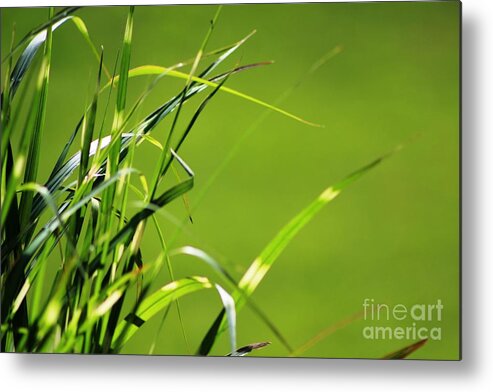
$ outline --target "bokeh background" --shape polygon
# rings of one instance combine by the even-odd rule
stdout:
[[[303,78],[302,82],[280,106],[306,119],[326,126],[322,128],[309,127],[272,112],[252,132],[251,127],[265,113],[263,108],[220,92],[201,117],[180,153],[196,173],[196,186],[189,195],[194,222],[178,233],[172,220],[182,221],[185,215],[183,203],[176,201],[158,217],[172,248],[189,243],[209,252],[238,278],[282,226],[329,185],[404,142],[405,148],[345,191],[326,207],[286,249],[252,297],[296,349],[325,329],[361,311],[365,297],[380,303],[409,305],[435,303],[440,298],[444,306],[443,321],[421,325],[442,327],[442,341],[431,341],[412,358],[435,359],[457,359],[459,355],[459,85],[460,3],[453,1],[434,2],[237,5],[224,6],[208,47],[212,49],[237,41],[255,29],[256,33],[223,69],[242,63],[272,60],[276,63],[230,77],[227,85],[271,103]],[[92,53],[74,27],[67,23],[55,33],[46,130],[43,138],[40,177],[47,178],[58,155],[75,126],[92,92],[97,65]],[[195,56],[217,7],[211,6],[140,6],[136,8],[131,66],[151,64],[168,66]],[[174,306],[157,341],[156,354],[192,354],[221,307],[217,292],[192,294],[180,301],[188,340],[186,344]],[[361,330],[372,323],[359,319],[327,336],[302,354],[309,357],[378,358],[408,344],[413,340],[365,340]],[[112,70],[121,43],[127,7],[91,7],[76,11],[84,20],[95,43],[105,47],[105,63]],[[238,315],[238,345],[267,340],[273,343],[255,356],[285,356],[290,354],[247,306]],[[2,56],[7,52],[14,23],[17,39],[47,19],[47,9],[13,9],[2,9]],[[165,77],[146,102],[140,114],[148,113],[182,88],[184,82]],[[148,353],[161,317],[157,317],[142,328],[125,349],[124,353]],[[176,276],[201,275],[215,276],[207,266],[192,258],[178,257],[173,262]],[[137,167],[151,174],[159,151],[144,143],[137,152]],[[161,249],[150,224],[143,245],[144,257],[152,260]],[[197,198],[225,157],[237,145],[237,152],[198,204]],[[302,78],[314,63],[338,45],[344,50],[309,76]],[[131,103],[152,79],[130,80]],[[216,356],[229,352],[226,334],[212,350]],[[161,141],[169,127],[169,119],[152,134]],[[198,100],[187,106],[180,126],[184,127]],[[409,321],[382,325],[411,325]],[[164,272],[160,286],[170,279]]]

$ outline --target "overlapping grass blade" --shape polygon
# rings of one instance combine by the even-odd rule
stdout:
[[[12,203],[17,204],[15,193],[23,175],[24,183],[35,182],[36,180],[39,160],[40,142],[44,124],[47,100],[47,92],[50,69],[52,45],[52,31],[49,29],[46,39],[41,67],[39,73],[30,113],[20,144],[19,154],[16,158],[12,172],[6,185],[5,197],[2,202],[1,226],[4,227]],[[31,192],[22,193],[18,214],[20,227],[27,225],[32,204],[33,196]],[[27,304],[23,299],[17,309],[21,308],[12,319],[12,330],[17,331],[28,326]],[[7,308],[5,308],[6,303],[2,300],[2,320],[6,319],[7,313],[11,310],[10,306],[13,292],[7,288],[2,296],[8,296]],[[26,266],[22,258],[14,261],[13,271],[20,270]],[[16,88],[16,81],[11,79],[10,83],[12,98]],[[20,287],[23,282],[15,280],[7,283],[10,286]],[[15,344],[20,344],[18,333],[14,333]],[[53,14],[53,8],[49,8],[50,18]]]
[[[50,19],[51,23],[39,30],[29,42],[29,43],[17,61],[15,66],[10,76],[12,88],[12,98],[13,98],[21,82],[32,63],[36,54],[41,46],[46,41],[47,37],[57,29],[68,21],[72,21],[87,43],[95,56],[99,60],[99,54],[91,38],[84,22],[80,17],[72,16],[68,16],[64,13],[62,17]],[[103,68],[108,78],[111,76],[103,65]],[[28,34],[28,36],[27,40],[32,36]],[[19,47],[21,43],[16,46]]]
[[[158,312],[166,307],[173,301],[183,296],[200,290],[214,287],[212,283],[206,278],[202,277],[190,277],[171,282],[160,289],[143,300],[137,312],[128,314],[122,322],[117,326],[112,345],[113,350],[118,351],[138,330],[141,326]]]
[[[117,90],[116,104],[111,131],[111,141],[113,142],[108,149],[108,157],[106,164],[105,179],[110,178],[118,169],[120,163],[121,143],[121,134],[123,133],[124,115],[127,97],[127,91],[128,71],[130,64],[131,50],[132,46],[133,24],[134,6],[130,6],[128,12],[122,46],[122,53],[120,67],[120,75],[121,79],[118,85]],[[113,185],[105,191],[101,205],[101,214],[98,223],[98,235],[102,237],[105,233],[112,232],[112,216],[110,212],[115,201],[116,185]],[[104,242],[102,253],[102,261],[105,265],[108,254],[109,236],[108,240]],[[122,211],[123,215],[126,212]]]
[[[31,273],[36,267],[37,264],[36,255],[43,251],[43,246],[48,238],[54,234],[56,237],[58,231],[68,219],[95,196],[103,191],[109,186],[118,180],[120,176],[138,172],[134,169],[126,169],[118,172],[110,179],[102,183],[96,187],[82,199],[72,206],[50,220],[40,232],[36,235],[23,252],[20,259],[8,273],[5,278],[5,285],[2,297],[2,314],[2,321],[10,318],[9,314],[12,310],[11,306],[14,300],[18,295],[25,281],[30,277]],[[49,194],[48,189],[45,193]]]
[[[135,135],[145,134],[149,132],[168,114],[177,107],[183,94],[183,92],[172,98],[149,115],[132,130]],[[52,193],[56,191],[65,180],[70,176],[80,163],[80,151],[70,158],[65,164],[61,165],[61,162],[57,162],[55,169],[45,185]],[[240,41],[230,47],[216,60],[201,73],[199,77],[205,77],[209,74],[248,40],[254,33],[254,31]],[[204,90],[208,86],[199,84],[197,85],[193,82],[185,95],[182,99],[187,100],[196,94]],[[98,149],[102,149],[108,146],[111,141],[111,137],[103,138],[100,143],[96,139],[91,146],[91,150],[90,155],[93,155]],[[34,201],[32,220],[36,220],[44,207],[42,197]],[[122,152],[127,148],[133,137],[126,136],[122,136]],[[226,78],[229,73],[218,76],[210,80],[216,83]],[[229,72],[232,73],[240,72],[249,68],[252,66],[245,66]],[[105,87],[111,86],[117,77],[113,77]],[[73,140],[80,125],[78,126],[70,139]],[[66,154],[71,143],[69,142],[63,152]],[[81,119],[80,124],[84,121]]]
[[[97,109],[98,107],[99,88],[101,80],[101,74],[103,62],[103,52],[101,52],[100,59],[99,69],[98,73],[96,91],[93,97],[89,110],[84,116],[82,124],[81,149],[78,184],[81,184],[86,174],[89,164],[89,158],[91,146],[96,120]]]
[[[37,35],[44,30],[45,30],[50,26],[52,26],[69,15],[76,11],[82,7],[77,6],[75,7],[65,7],[59,12],[46,22],[28,32],[19,42],[2,60],[2,63],[6,61],[10,58],[26,43],[33,37]]]
[[[231,88],[223,86],[219,89],[226,93],[236,96],[245,100],[263,107],[310,126],[320,127],[320,125],[306,120],[276,106]],[[157,75],[166,72],[167,76],[178,78],[185,80],[190,79],[190,74],[160,66],[152,65],[144,65],[130,70],[129,77],[132,77],[148,75]],[[216,82],[196,76],[191,76],[191,80],[206,86],[215,88],[219,85]],[[269,64],[265,62],[261,64]]]
[[[185,246],[174,249],[169,252],[169,257],[174,257],[178,255],[186,255],[194,257],[204,262],[208,265],[223,278],[228,282],[233,290],[239,290],[237,282],[227,270],[217,261],[207,253],[202,250],[192,246]],[[252,310],[260,319],[272,332],[288,351],[289,352],[294,351],[286,338],[264,312],[254,303],[250,297],[245,297],[249,306]]]
[[[180,96],[176,96],[157,109],[137,125],[131,132],[139,137],[153,130],[158,124],[162,120],[178,106]],[[45,185],[52,193],[58,189],[64,181],[68,179],[80,164],[80,151],[74,155],[64,164],[57,163],[56,168]],[[113,143],[111,137],[109,136],[102,139],[100,144],[97,139],[92,142],[90,152],[90,156],[94,155],[98,149],[103,150]],[[36,220],[39,215],[45,206],[44,206],[42,198],[35,198],[33,205],[33,212],[31,216],[32,221]],[[121,135],[121,154],[125,153],[126,150],[132,141],[132,134]],[[199,85],[190,88],[184,99],[187,100],[207,87],[203,85]],[[223,74],[213,79],[216,81],[224,80],[228,74]],[[232,73],[250,69],[247,67],[240,67],[230,72]],[[75,134],[82,123],[82,118],[71,138],[72,141],[75,136]],[[65,147],[64,152],[69,150]],[[72,143],[70,141],[66,147]]]
[[[48,29],[42,62],[35,93],[34,106],[36,113],[33,117],[33,122],[29,124],[28,131],[31,134],[25,135],[30,138],[29,150],[26,159],[27,160],[24,176],[24,183],[32,182],[36,182],[40,156],[40,149],[41,139],[44,128],[45,121],[49,81],[51,64],[52,40],[52,30]],[[25,227],[28,223],[30,216],[33,198],[32,193],[24,193],[21,199],[20,206],[20,221],[21,227]],[[50,10],[50,18],[53,14],[53,7]]]

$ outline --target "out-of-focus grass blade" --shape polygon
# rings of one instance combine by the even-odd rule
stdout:
[[[419,349],[427,343],[428,339],[424,339],[417,342],[403,348],[399,350],[389,354],[382,358],[383,359],[404,359]]]
[[[393,151],[377,159],[356,171],[341,181],[327,188],[311,203],[306,207],[287,224],[283,227],[269,244],[264,249],[259,256],[255,259],[238,284],[240,290],[233,293],[233,298],[235,299],[237,311],[242,307],[246,300],[246,297],[251,295],[260,283],[278,257],[300,230],[326,205],[337,197],[343,189],[364,175],[379,164],[385,159],[401,148],[400,146]],[[199,355],[207,355],[210,351],[217,337],[224,329],[224,315],[222,312],[213,324],[204,338],[198,351]]]
[[[187,294],[203,289],[213,288],[212,284],[207,278],[201,277],[190,277],[171,282],[160,289],[143,300],[137,312],[128,314],[123,321],[118,324],[113,341],[112,348],[117,351],[135,334],[142,325],[157,313],[168,305],[173,301]]]
[[[296,349],[291,351],[289,355],[291,357],[297,357],[304,353],[326,338],[334,333],[350,324],[355,321],[359,319],[363,316],[363,311],[359,311],[352,315],[347,318],[337,322],[322,330],[318,333],[312,338],[302,345]]]
[[[269,342],[262,342],[258,343],[253,343],[242,347],[234,351],[227,355],[228,356],[243,356],[247,355],[253,351],[256,350],[261,349],[269,345],[271,343]]]
[[[201,188],[194,198],[195,202],[192,207],[192,213],[198,207],[205,195],[223,171],[228,167],[230,162],[239,151],[243,142],[255,132],[266,118],[273,112],[265,108],[263,113],[244,131],[233,146],[227,152],[223,157],[222,160],[215,170],[208,178],[206,183]],[[307,71],[303,73],[297,81],[276,98],[273,104],[276,106],[280,106],[304,81],[328,61],[339,54],[342,50],[342,46],[336,46],[326,53],[315,62],[312,65]]]

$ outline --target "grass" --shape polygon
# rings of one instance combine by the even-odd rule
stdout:
[[[227,332],[230,346],[229,356],[242,356],[266,346],[268,342],[252,343],[237,349],[236,314],[247,304],[291,352],[295,352],[279,330],[254,303],[251,297],[284,249],[316,214],[355,181],[377,166],[392,153],[384,155],[335,184],[327,188],[279,231],[238,280],[218,262],[199,248],[188,246],[168,250],[169,241],[156,218],[156,213],[175,200],[183,202],[187,212],[184,222],[193,220],[186,195],[194,186],[194,173],[179,152],[193,128],[199,127],[200,115],[220,92],[264,108],[266,112],[285,116],[303,126],[319,126],[279,107],[283,95],[275,106],[224,85],[235,75],[270,63],[237,64],[226,72],[214,74],[215,70],[229,59],[245,44],[252,34],[224,48],[208,51],[207,45],[220,13],[220,6],[195,57],[171,66],[144,65],[131,69],[134,7],[129,7],[120,52],[112,73],[108,72],[103,48],[97,49],[83,20],[74,14],[79,7],[68,7],[57,13],[50,7],[46,23],[33,29],[16,43],[14,33],[9,54],[3,56],[1,122],[2,197],[1,202],[2,249],[1,282],[1,350],[9,352],[118,353],[148,320],[163,312],[161,332],[170,306],[177,305],[183,335],[187,338],[179,303],[180,297],[213,288],[223,308],[201,342],[197,354],[208,355],[219,337]],[[67,141],[48,179],[39,178],[38,174],[50,83],[53,36],[66,22],[72,22],[88,44],[95,57],[93,91],[87,98],[88,104],[74,130],[66,135]],[[186,81],[179,94],[169,98],[148,115],[137,118],[143,103],[156,85],[167,76]],[[221,278],[215,282],[209,275],[174,279],[172,258],[179,254],[197,258],[205,263]],[[134,160],[142,143],[150,143],[159,148],[153,173],[149,178],[135,166]],[[160,254],[153,260],[143,258],[142,240],[149,230],[157,230],[161,247]],[[154,78],[134,103],[128,100],[128,84],[130,79],[146,75]],[[151,137],[153,130],[168,117],[170,124],[164,142]],[[182,108],[195,95],[203,98],[190,118],[184,119]],[[168,270],[171,281],[153,292],[152,287],[163,268]],[[308,76],[341,49],[337,48],[325,56],[308,71]],[[397,352],[394,357],[404,357],[422,344]],[[218,170],[225,168],[237,149],[236,145]],[[46,275],[57,264],[55,279],[47,282]],[[130,199],[138,203],[139,210],[130,208]],[[21,111],[27,109],[29,114],[23,124]],[[103,103],[101,94],[109,90],[109,98]],[[69,151],[78,145],[79,151],[69,157]],[[300,81],[285,92],[291,93]],[[188,72],[179,70],[191,66]],[[183,222],[176,230],[183,230]]]

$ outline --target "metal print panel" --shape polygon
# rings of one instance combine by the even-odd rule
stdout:
[[[309,4],[188,5],[39,8],[1,8],[1,163],[1,348],[2,352],[171,355],[457,360],[460,356],[460,7],[456,0],[431,2],[376,2]]]

